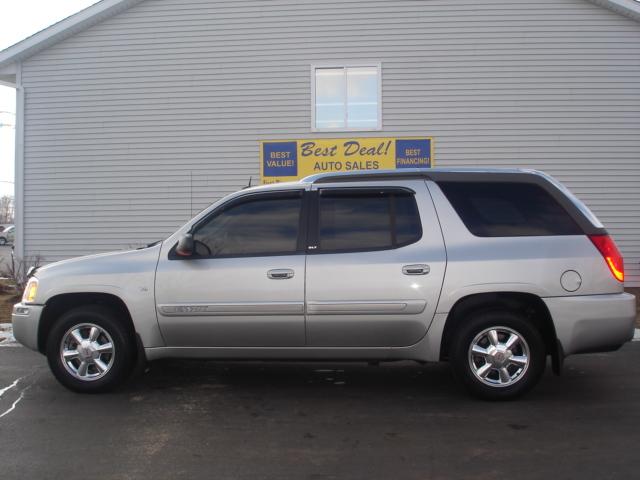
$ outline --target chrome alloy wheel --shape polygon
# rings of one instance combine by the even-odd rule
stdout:
[[[492,387],[505,387],[513,385],[523,377],[529,367],[530,359],[529,346],[521,334],[508,327],[490,327],[479,333],[471,343],[468,354],[470,367],[477,379],[483,383]]]
[[[69,329],[62,338],[60,349],[60,358],[66,370],[74,377],[83,381],[93,381],[102,378],[113,366],[115,356],[115,347],[112,338],[106,330],[97,325],[89,323],[82,323]]]

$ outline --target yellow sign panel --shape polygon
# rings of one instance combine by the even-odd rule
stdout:
[[[431,168],[433,164],[433,142],[431,137],[392,138],[384,137],[370,138],[359,138],[285,140],[263,141],[260,145],[261,181],[266,184],[293,181],[314,174],[329,172],[342,172],[366,170],[417,168]]]

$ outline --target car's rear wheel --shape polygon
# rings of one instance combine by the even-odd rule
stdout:
[[[460,327],[453,340],[450,357],[454,372],[470,393],[481,398],[494,400],[515,398],[527,392],[537,384],[545,368],[546,354],[544,341],[538,329],[520,314],[506,311],[495,311],[472,315]]]
[[[6,245],[7,241],[4,237],[0,237],[0,246]]]
[[[128,377],[132,369],[135,352],[135,343],[130,333],[119,320],[115,313],[106,307],[91,305],[72,309],[61,316],[52,328],[47,339],[46,352],[50,368],[57,379],[65,386],[74,391],[88,393],[109,391],[122,384]]]

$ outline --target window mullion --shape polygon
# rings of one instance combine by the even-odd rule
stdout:
[[[347,129],[349,128],[348,117],[348,97],[349,93],[348,91],[347,72],[348,68],[346,66],[343,70],[343,88],[344,96],[343,94],[344,110],[344,128]]]

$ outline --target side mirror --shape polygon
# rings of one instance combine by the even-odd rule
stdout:
[[[194,251],[194,243],[193,236],[190,232],[182,235],[179,241],[175,251],[177,255],[185,257],[189,257],[193,255]]]

